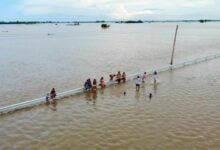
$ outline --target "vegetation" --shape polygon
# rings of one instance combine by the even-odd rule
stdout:
[[[21,21],[12,21],[8,22],[0,21],[0,24],[36,24],[40,22],[34,21],[27,21],[29,22]]]
[[[200,19],[199,22],[201,23],[205,23],[210,21],[212,20],[208,20],[204,19],[206,20]]]
[[[127,24],[132,23],[145,23],[143,22],[151,23],[164,22],[162,23],[171,22],[189,22],[187,23],[194,22],[198,22],[202,23],[211,22],[220,22],[220,20],[211,20],[205,19],[202,19],[198,20],[160,20],[162,21],[158,20],[154,20],[144,21],[140,20],[134,21],[136,20],[120,21],[103,21],[105,20],[98,21],[77,21],[77,23],[129,23]],[[9,22],[5,21],[0,21],[0,25],[3,24],[24,24],[28,25],[35,24],[40,24],[49,23],[53,24],[62,23],[76,23],[76,21],[66,21],[62,22],[56,21],[7,21]]]
[[[129,21],[116,21],[116,23],[143,23],[143,21],[141,20],[136,21],[132,20],[127,20]]]
[[[105,23],[105,21],[103,20],[101,21],[96,21],[96,23]]]

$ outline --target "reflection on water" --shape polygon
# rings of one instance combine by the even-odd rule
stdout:
[[[140,97],[140,91],[136,91],[135,96],[135,97],[138,101]]]
[[[104,93],[104,90],[106,89],[102,88],[101,88],[100,92],[103,96]]]
[[[97,94],[97,92],[95,92],[87,91],[85,94],[85,98],[87,102],[88,103],[92,103],[94,106],[96,104]]]
[[[54,99],[49,102],[46,102],[45,105],[52,110],[55,111],[57,110],[57,103],[58,105],[57,100]]]
[[[156,95],[157,91],[157,85],[158,84],[154,83],[154,92]]]
[[[52,100],[51,103],[52,108],[51,106],[51,108],[55,111],[57,110],[57,101],[56,100]]]
[[[97,94],[97,92],[93,93],[92,94],[92,99],[94,106],[96,104]]]

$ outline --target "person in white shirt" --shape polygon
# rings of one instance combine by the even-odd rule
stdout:
[[[141,81],[140,76],[137,76],[136,83],[135,81],[136,87],[136,91],[139,91],[140,89]]]

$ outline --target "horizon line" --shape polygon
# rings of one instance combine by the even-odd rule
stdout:
[[[133,21],[152,22],[185,22],[189,21],[187,22],[200,21],[207,21],[205,22],[212,21],[220,21],[220,19],[171,19],[155,20],[149,20],[135,19],[119,20],[105,20],[99,19],[101,20],[91,20],[81,21],[77,20],[67,21],[63,21],[47,20],[42,21],[38,20],[14,20],[6,21],[0,20],[0,23],[4,23],[17,22],[28,22],[45,23],[72,23],[76,22],[83,23],[92,22],[92,23],[96,22],[94,23],[109,22],[120,22]]]

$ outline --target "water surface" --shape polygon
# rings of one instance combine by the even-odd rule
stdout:
[[[0,28],[0,83],[0,106],[35,98],[43,96],[54,87],[60,92],[82,86],[84,82],[87,78],[95,78],[99,79],[103,75],[107,81],[109,73],[115,73],[119,70],[124,71],[128,74],[139,72],[152,68],[167,65],[170,61],[174,33],[176,24],[174,23],[145,23],[143,24],[111,24],[110,28],[106,30],[101,29],[100,24],[83,24],[79,26],[68,26],[65,24],[60,24],[57,26],[53,24],[21,25],[1,25]],[[205,24],[193,23],[181,23],[178,34],[175,57],[176,62],[208,55],[214,54],[219,52],[220,44],[220,32],[219,23],[209,23]]]
[[[211,61],[183,68],[178,70],[166,72],[159,74],[160,83],[155,87],[152,83],[153,78],[149,76],[147,81],[141,88],[139,93],[135,92],[134,82],[113,86],[102,91],[99,91],[97,96],[88,93],[69,97],[57,102],[57,105],[43,105],[36,107],[1,116],[0,119],[1,126],[0,131],[0,149],[78,149],[89,149],[93,150],[102,149],[135,149],[139,150],[152,149],[186,150],[184,149],[205,150],[209,149],[214,150],[218,150],[220,146],[220,118],[219,120],[220,96],[220,75],[220,70],[218,66],[220,60]],[[149,92],[153,93],[153,98],[149,100],[148,96]],[[123,93],[125,90],[127,94],[124,97]]]

